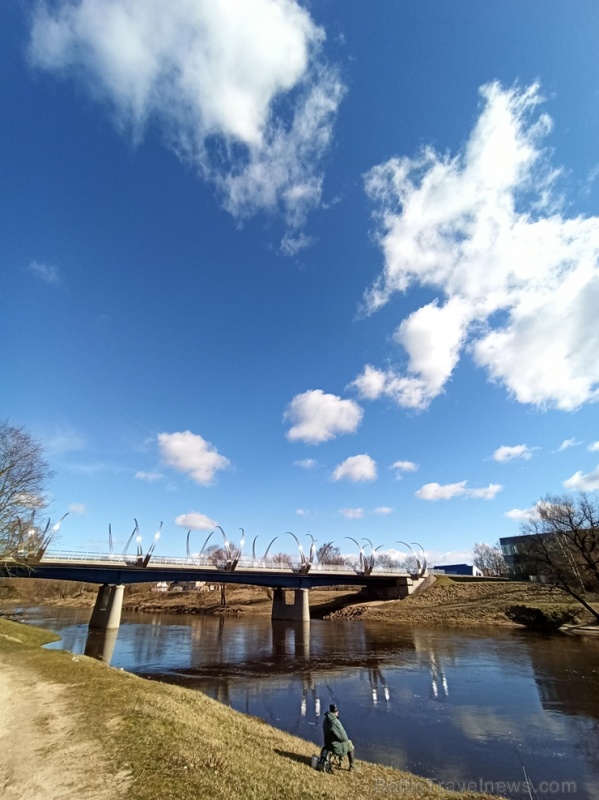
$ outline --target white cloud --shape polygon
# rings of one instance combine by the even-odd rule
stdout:
[[[500,484],[491,484],[487,487],[472,489],[467,487],[467,480],[455,483],[443,485],[435,482],[423,485],[415,494],[421,499],[429,501],[449,500],[454,497],[462,497],[488,500],[493,499],[502,488]]]
[[[137,471],[135,475],[135,479],[145,481],[151,483],[157,482],[164,479],[165,477],[162,473],[141,471]]]
[[[339,509],[339,513],[347,519],[362,519],[365,515],[364,509],[360,508],[347,508],[345,509]]]
[[[375,461],[369,455],[362,454],[348,458],[336,467],[331,476],[331,480],[336,481],[344,479],[353,482],[363,482],[376,480],[377,474],[377,466]]]
[[[472,551],[467,550],[465,551],[450,551],[442,553],[435,551],[426,551],[426,554],[428,562],[432,567],[449,565],[467,563],[473,563],[473,555]]]
[[[42,0],[34,10],[29,55],[36,67],[82,81],[94,98],[108,103],[119,129],[130,131],[137,143],[151,126],[158,124],[164,139],[182,160],[196,164],[201,174],[217,186],[226,208],[239,219],[262,209],[281,209],[291,225],[301,224],[307,211],[320,202],[322,177],[319,164],[330,143],[335,115],[345,90],[335,71],[323,61],[321,53],[325,33],[296,0],[127,0],[57,0],[52,3]],[[286,110],[275,113],[274,107],[286,96]]]
[[[197,512],[191,512],[186,514],[182,514],[176,517],[175,522],[176,525],[184,528],[195,530],[209,530],[214,529],[217,523],[205,515]]]
[[[296,509],[295,514],[299,516],[304,517],[310,516],[310,512],[305,509],[300,508]]]
[[[399,374],[392,369],[380,370],[370,365],[366,365],[362,374],[357,377],[350,385],[356,388],[361,398],[373,400],[382,397],[387,397],[402,407],[418,409],[425,409],[433,398],[425,381],[421,378]]]
[[[57,267],[41,262],[33,261],[28,265],[28,270],[40,280],[48,284],[57,286],[63,284],[63,279],[61,274]]]
[[[541,99],[538,86],[504,89],[495,82],[481,88],[483,108],[463,152],[451,158],[428,147],[415,157],[394,158],[372,169],[366,177],[366,191],[378,203],[380,226],[379,239],[385,260],[384,271],[365,297],[365,310],[372,312],[384,305],[395,292],[406,292],[411,286],[422,286],[438,294],[437,299],[413,312],[399,326],[394,337],[407,356],[406,368],[381,370],[369,364],[353,383],[362,396],[370,399],[385,396],[402,406],[423,409],[441,392],[465,349],[473,353],[476,364],[486,369],[490,379],[503,384],[520,403],[571,410],[599,398],[599,333],[595,310],[599,303],[599,217],[567,217],[561,212],[553,185],[560,173],[549,165],[549,152],[540,145],[553,124],[547,115],[537,113]]]
[[[297,235],[287,232],[283,237],[280,245],[280,249],[283,255],[294,256],[302,250],[311,246],[314,242],[314,238],[306,235],[305,233],[301,232]]]
[[[391,514],[393,510],[392,508],[383,506],[379,506],[374,509],[374,514],[384,516]]]
[[[531,520],[540,518],[537,506],[526,509],[521,509],[515,508],[505,512],[505,517],[518,522],[527,522]]]
[[[599,451],[599,441],[596,441],[588,445],[587,450],[593,452]]]
[[[589,195],[591,191],[593,184],[599,176],[599,163],[590,170],[587,176],[584,184],[582,190],[584,194]]]
[[[467,482],[466,480],[453,484],[441,485],[435,482],[423,485],[415,494],[421,499],[431,501],[446,500],[456,496],[463,496],[467,491],[466,486]]]
[[[482,499],[487,500],[494,499],[497,494],[503,489],[502,485],[498,484],[489,484],[489,486],[475,489],[468,489],[466,493],[467,497]]]
[[[314,459],[310,458],[299,460],[293,461],[293,465],[305,469],[312,469],[316,466],[318,462]]]
[[[496,449],[493,454],[493,460],[503,463],[519,458],[526,460],[530,459],[532,456],[532,451],[525,443],[520,445],[512,446],[502,446]]]
[[[563,481],[563,486],[568,489],[583,492],[599,490],[599,464],[592,472],[585,474],[580,471],[578,471],[568,479]]]
[[[83,450],[86,445],[86,438],[69,425],[59,425],[50,432],[43,436],[43,440],[44,448],[52,455],[59,455]]]
[[[162,433],[157,436],[162,457],[167,464],[179,471],[187,474],[196,482],[201,485],[209,485],[214,482],[215,473],[230,466],[230,461],[225,457],[219,454],[215,447],[200,436],[189,431],[171,433]]]
[[[340,434],[353,433],[357,428],[362,418],[363,411],[359,405],[352,400],[344,400],[334,394],[325,394],[321,389],[307,391],[294,397],[285,412],[284,419],[291,422],[292,426],[285,436],[291,441],[302,441],[312,444],[320,443],[331,439]]]
[[[558,447],[556,452],[561,452],[572,447],[578,446],[583,443],[574,438],[570,438],[563,441],[559,447]]]
[[[69,513],[80,516],[85,515],[87,510],[85,504],[79,503],[74,503],[69,505],[68,509]]]
[[[404,472],[413,472],[418,471],[419,467],[415,462],[409,461],[395,461],[389,468],[397,471],[396,478],[400,481],[402,476],[401,473]]]

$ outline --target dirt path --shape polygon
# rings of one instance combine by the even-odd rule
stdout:
[[[126,783],[123,776],[112,774],[109,765],[96,744],[80,736],[83,728],[79,723],[79,715],[68,702],[68,687],[37,680],[34,673],[20,671],[0,654],[0,796],[5,800],[116,800],[125,795]],[[89,719],[85,725],[94,724]]]

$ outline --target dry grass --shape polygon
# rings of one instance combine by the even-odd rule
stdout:
[[[146,585],[141,584],[130,588],[125,597],[124,608],[151,613],[218,614],[241,615],[254,615],[269,616],[272,610],[272,590],[261,587],[231,584],[227,586],[226,593],[227,604],[224,608],[220,605],[220,590],[158,593],[154,592]],[[346,602],[345,598],[350,594],[350,600],[358,595],[359,588],[351,590],[343,589],[313,589],[308,593],[312,617],[322,616],[327,610],[336,608],[339,602]]]
[[[318,773],[309,767],[310,756],[318,751],[319,746],[275,729],[257,719],[238,713],[198,692],[180,687],[150,682],[105,666],[94,660],[57,650],[40,650],[39,645],[53,637],[46,632],[0,619],[0,654],[18,668],[24,682],[40,680],[64,687],[62,695],[75,720],[75,735],[101,749],[104,763],[110,765],[110,772],[128,776],[127,800],[196,800],[207,797],[213,800],[228,800],[231,796],[259,800],[359,800],[370,797],[377,791],[393,792],[411,800],[430,798],[452,798],[464,800],[484,797],[474,793],[450,793],[423,779],[383,766],[358,761],[357,772],[338,771],[333,775]]]
[[[220,604],[220,587],[213,591],[155,592],[152,584],[143,583],[126,586],[123,607],[128,610],[157,613],[252,615],[270,616],[272,608],[272,591],[262,587],[229,584],[226,591],[227,603],[224,609]],[[90,607],[95,603],[98,587],[94,585],[63,581],[17,578],[0,580],[0,608],[18,605],[43,605]],[[351,601],[359,592],[359,587],[347,589],[311,589],[309,597],[312,617],[320,617]]]
[[[574,604],[570,596],[558,589],[526,582],[460,582],[445,576],[436,579],[434,583],[426,589],[400,601],[360,603],[332,613],[330,618],[343,618],[399,622],[411,624],[451,626],[514,625],[505,612],[508,607],[515,605],[525,605],[542,608],[547,607],[576,608],[580,610],[580,622],[586,621],[586,611]]]

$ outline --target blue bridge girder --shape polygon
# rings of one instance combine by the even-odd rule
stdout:
[[[157,558],[144,566],[133,557],[99,556],[77,558],[74,553],[63,559],[57,554],[46,557],[35,563],[0,562],[0,577],[13,577],[64,580],[98,584],[127,584],[147,582],[199,581],[211,583],[225,583],[254,585],[272,588],[301,589],[340,585],[382,587],[398,585],[413,577],[405,573],[376,572],[366,576],[349,569],[329,569],[325,566],[313,567],[308,573],[302,573],[292,568],[274,568],[239,565],[233,572],[211,565],[189,563],[190,559],[165,559]]]

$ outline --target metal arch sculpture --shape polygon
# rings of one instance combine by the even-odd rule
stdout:
[[[374,548],[371,541],[368,539],[364,539],[370,546],[371,550],[370,554],[366,556],[363,546],[356,540],[352,537],[344,537],[354,542],[357,546],[359,550],[359,557],[358,568],[355,570],[357,574],[362,575],[366,577],[370,575],[374,567],[376,559],[375,552],[383,545]]]
[[[37,562],[41,560],[65,518],[69,515],[69,512],[65,513],[58,522],[51,527],[51,520],[49,517],[43,531],[35,525],[35,510],[33,510],[29,524],[26,557],[28,561]],[[22,524],[19,518],[18,522],[20,531],[22,529]]]
[[[160,537],[163,524],[162,520],[155,534],[153,541],[145,555],[143,554],[142,538],[140,532],[138,521],[134,518],[135,525],[133,530],[122,551],[122,555],[126,562],[125,556],[134,536],[136,540],[136,549],[135,564],[139,567],[147,567]],[[109,543],[110,555],[113,555],[113,550],[112,527],[109,523]]]
[[[240,528],[242,535],[240,540],[240,544],[238,548],[232,546],[221,526],[217,525],[216,527],[220,530],[223,537],[225,549],[225,561],[220,564],[217,563],[216,566],[220,571],[231,572],[235,571],[242,553],[245,537],[245,533],[243,528]]]
[[[255,535],[252,545],[252,562],[254,567],[255,567],[262,563],[265,563],[268,556],[269,551],[272,545],[276,540],[279,536],[276,536],[272,539],[267,547],[263,556],[261,560],[256,558],[256,553],[255,548],[256,542],[260,535]]]
[[[154,536],[153,541],[144,557],[142,557],[141,566],[143,567],[147,567],[161,534],[163,523],[161,520],[159,527]]]
[[[418,575],[419,578],[426,577],[428,569],[428,564],[425,551],[423,547],[418,543],[411,543],[420,549],[422,553],[422,560],[421,565],[422,563],[421,569]]]
[[[199,553],[199,558],[201,559],[205,551],[207,544],[214,532],[211,532],[206,539]]]
[[[192,532],[192,529],[190,529],[187,534],[186,541],[186,558],[192,558],[190,547],[190,536]],[[208,542],[215,531],[212,531],[205,540],[203,545],[199,553],[198,558],[202,557]]]
[[[138,521],[134,518],[135,527],[134,528],[123,550],[122,555],[125,556],[127,552],[129,546],[134,536],[138,533],[139,529]]]
[[[49,532],[47,531],[50,527],[50,520],[49,518],[45,529],[40,541],[40,545],[35,556],[37,560],[40,560],[43,556],[46,550],[55,536],[64,520],[69,515],[69,511],[61,517],[59,521],[52,526]]]
[[[367,565],[368,572],[364,574],[370,575],[374,567],[376,562],[376,558],[375,554],[378,549],[381,549],[382,545],[380,545],[375,548],[372,543],[368,538],[364,537],[363,540],[368,543],[371,549],[370,555],[368,556],[365,555],[365,561]]]
[[[364,554],[363,549],[360,543],[352,537],[345,536],[345,538],[352,541],[357,545],[359,552],[359,563],[360,569],[356,570],[359,574],[363,574]]]
[[[303,547],[297,536],[291,531],[285,532],[293,537],[297,545],[300,557],[300,564],[296,567],[292,567],[292,570],[300,574],[307,574],[310,570],[312,566],[315,553],[315,546],[316,540],[310,533],[306,534],[312,539],[308,557],[305,555]]]
[[[412,554],[416,560],[418,567],[418,574],[420,573],[421,569],[421,565],[419,557],[416,554],[412,548],[409,544],[403,541],[398,541],[395,543],[402,545],[408,549]]]
[[[420,545],[416,543],[411,543],[413,544],[421,549],[424,557],[424,565],[418,556],[411,546],[407,543],[402,541],[395,542],[406,547],[412,554],[415,558],[418,566],[418,570],[416,576],[418,578],[424,577],[426,573],[427,565],[426,557],[424,552],[424,548]]]

